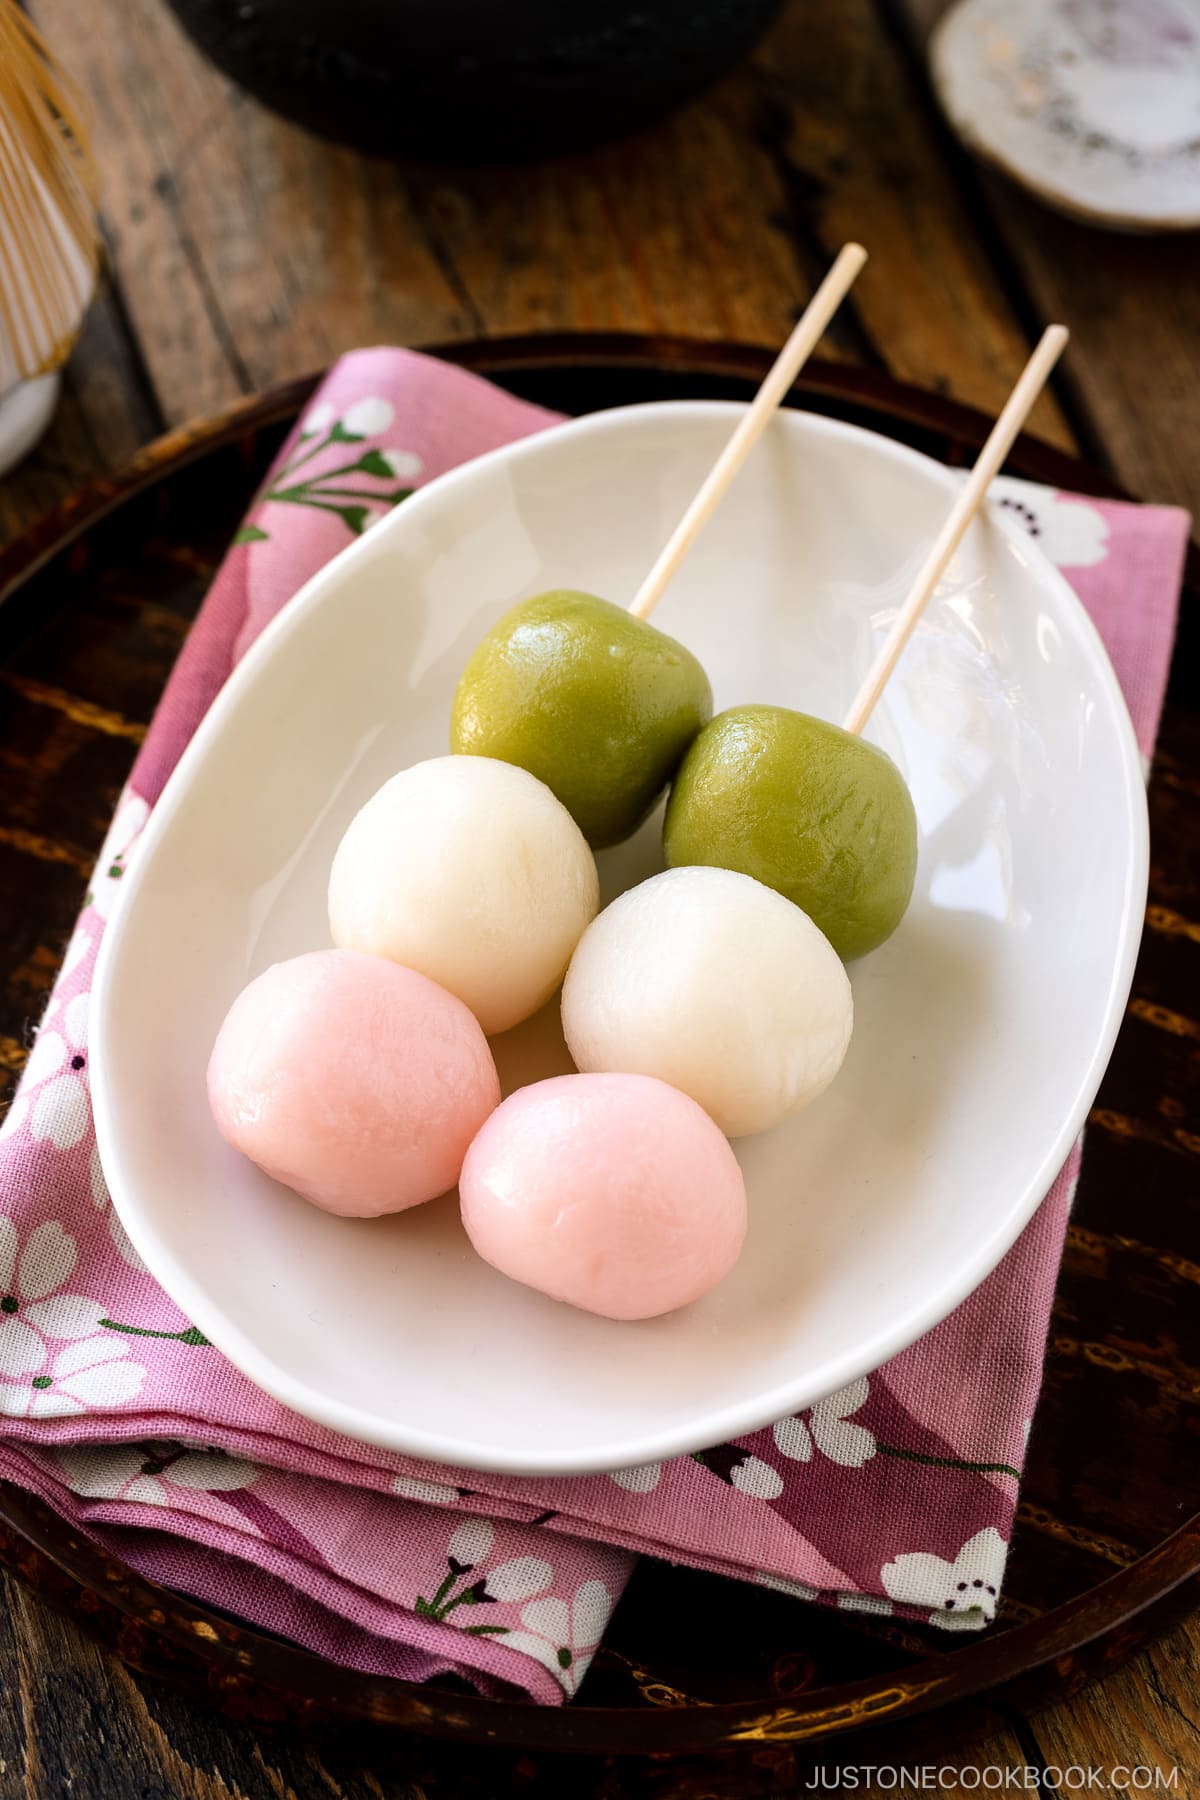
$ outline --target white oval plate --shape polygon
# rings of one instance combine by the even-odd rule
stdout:
[[[189,1317],[257,1384],[311,1419],[388,1448],[485,1470],[574,1473],[640,1464],[730,1438],[811,1403],[878,1365],[936,1323],[992,1269],[1049,1188],[1098,1086],[1127,996],[1146,894],[1147,826],[1138,752],[1115,678],[1096,633],[1066,583],[1018,530],[995,516],[973,526],[869,728],[910,780],[921,827],[920,867],[912,909],[888,945],[852,968],[857,1024],[846,1066],[826,1096],[785,1127],[738,1145],[751,1199],[751,1230],[738,1269],[698,1305],[639,1325],[604,1322],[511,1283],[473,1256],[451,1197],[386,1221],[340,1221],[308,1206],[223,1145],[207,1114],[204,1073],[213,1037],[234,994],[269,963],[327,943],[326,874],[340,834],[359,805],[399,767],[446,750],[451,692],[477,638],[517,598],[560,584],[627,599],[731,429],[738,407],[672,402],[597,414],[479,459],[408,500],[313,579],[247,655],[201,725],[153,814],[104,942],[94,1001],[93,1089],[102,1159],[123,1224],[152,1271]],[[865,431],[789,412],[773,424],[655,617],[708,666],[718,705],[768,700],[839,718],[951,498],[957,478],[927,459]],[[506,1088],[569,1067],[554,1007],[496,1044]],[[656,820],[631,843],[600,858],[607,896],[660,866]]]

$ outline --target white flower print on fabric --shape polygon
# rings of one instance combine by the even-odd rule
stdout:
[[[1103,514],[1085,501],[1062,497],[1050,488],[1011,477],[999,477],[990,485],[989,498],[1003,510],[1020,521],[1048,558],[1059,567],[1088,567],[1104,561],[1108,554],[1110,527]]]
[[[307,437],[315,435],[328,429],[335,419],[335,409],[329,401],[321,401],[316,404],[304,415],[301,425],[301,435]]]
[[[351,404],[342,416],[342,429],[346,437],[366,438],[387,430],[393,422],[395,411],[393,404],[385,398],[378,396],[367,396]]]
[[[609,1479],[623,1489],[632,1493],[644,1493],[652,1491],[659,1485],[662,1469],[661,1463],[651,1463],[610,1472]]]
[[[553,1576],[551,1565],[542,1558],[523,1556],[505,1561],[486,1571],[484,1579],[489,1597],[494,1600],[515,1602],[543,1592],[551,1583]],[[452,1534],[448,1548],[447,1562],[456,1575],[477,1569],[487,1561],[495,1541],[495,1528],[491,1521],[484,1518],[470,1517],[463,1520]]]
[[[459,1497],[456,1488],[442,1483],[399,1474],[392,1477],[392,1492],[402,1497],[439,1505],[452,1505]]]
[[[413,1605],[416,1615],[443,1623],[464,1606],[469,1611],[449,1621],[470,1635],[508,1635],[509,1627],[488,1614],[482,1623],[474,1623],[474,1608],[492,1606],[497,1602],[516,1603],[543,1593],[553,1582],[553,1568],[547,1560],[532,1556],[511,1557],[490,1568],[485,1567],[495,1543],[495,1528],[490,1520],[473,1516],[462,1519],[453,1531],[446,1550],[447,1573],[430,1598],[418,1593]]]
[[[753,1577],[757,1584],[805,1601],[815,1600],[818,1596],[819,1590],[811,1585],[767,1571],[757,1571]]]
[[[857,1594],[845,1593],[838,1596],[837,1605],[840,1610],[852,1612],[890,1616],[893,1612],[893,1607],[890,1601],[884,1597],[866,1594]]]
[[[32,1104],[28,1128],[34,1140],[49,1140],[60,1150],[72,1149],[84,1139],[90,1125],[90,1106],[86,1076],[89,994],[79,993],[67,1003],[54,1027],[42,1026],[26,1066],[23,1090]]]
[[[503,1640],[506,1647],[516,1649],[538,1660],[554,1675],[569,1696],[574,1695],[591,1661],[612,1610],[613,1600],[604,1582],[592,1578],[579,1585],[570,1604],[558,1596],[549,1596],[527,1603],[520,1615],[525,1630],[508,1633]]]
[[[380,456],[392,475],[398,479],[414,481],[423,473],[425,465],[420,455],[414,452],[396,449],[385,448],[380,451]]]
[[[471,1569],[486,1559],[494,1541],[494,1525],[485,1518],[469,1517],[456,1527],[451,1537],[448,1548],[448,1559],[458,1563],[463,1570]]]
[[[77,1263],[77,1243],[56,1220],[38,1225],[22,1246],[13,1219],[0,1215],[0,1376],[23,1377],[43,1368],[51,1339],[78,1340],[97,1332],[104,1305],[86,1296],[63,1291]]]
[[[903,1554],[881,1568],[881,1581],[892,1601],[931,1610],[928,1622],[952,1629],[978,1628],[994,1617],[1008,1548],[994,1527],[987,1527],[964,1544],[953,1563],[927,1552]]]
[[[103,1334],[70,1343],[56,1356],[50,1370],[18,1381],[0,1381],[0,1415],[39,1418],[60,1417],[107,1409],[127,1403],[140,1392],[147,1371],[129,1358],[128,1347],[111,1335]]]
[[[119,805],[99,854],[85,904],[92,906],[106,922],[112,915],[135,841],[142,830],[149,815],[149,804],[139,796],[127,792]]]
[[[851,1422],[851,1416],[862,1408],[869,1396],[869,1380],[863,1376],[808,1410],[806,1425],[803,1417],[791,1417],[778,1421],[773,1428],[774,1443],[782,1455],[793,1461],[810,1461],[815,1448],[830,1460],[844,1467],[861,1467],[876,1454],[876,1438],[866,1427]]]
[[[740,1492],[750,1497],[769,1501],[775,1499],[783,1492],[784,1481],[777,1471],[757,1457],[751,1456],[731,1468],[729,1478],[732,1485]]]
[[[248,1488],[258,1478],[259,1470],[252,1462],[213,1450],[192,1451],[174,1442],[155,1442],[111,1448],[84,1446],[58,1450],[56,1454],[69,1489],[82,1497],[134,1501],[163,1507],[178,1502],[179,1495],[171,1489],[216,1492]]]
[[[551,1583],[553,1576],[551,1565],[542,1559],[530,1555],[509,1560],[486,1572],[485,1580],[488,1592],[493,1599],[511,1603],[542,1593]]]

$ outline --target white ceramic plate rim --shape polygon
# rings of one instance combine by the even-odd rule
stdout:
[[[440,476],[318,571],[267,626],[230,675],[191,739],[153,809],[125,881],[120,903],[102,938],[93,987],[93,1108],[99,1151],[114,1204],[137,1253],[182,1311],[242,1373],[269,1395],[302,1416],[352,1438],[404,1455],[475,1470],[514,1475],[583,1475],[651,1463],[740,1437],[807,1407],[879,1367],[943,1320],[987,1277],[1019,1235],[1048,1192],[1081,1129],[1106,1067],[1124,1014],[1141,937],[1149,864],[1148,815],[1140,754],[1123,695],[1099,633],[1068,582],[1015,522],[993,507],[991,519],[1038,569],[1042,584],[1056,589],[1064,616],[1107,699],[1122,753],[1123,789],[1111,799],[1122,809],[1131,850],[1121,927],[1101,1030],[1061,1127],[1012,1210],[934,1296],[825,1366],[814,1392],[813,1374],[712,1413],[699,1439],[693,1424],[607,1446],[602,1456],[585,1451],[490,1454],[453,1436],[414,1428],[332,1399],[274,1362],[246,1337],[143,1219],[134,1193],[126,1188],[120,1154],[120,1103],[107,1078],[107,1048],[116,1026],[109,992],[134,894],[191,781],[191,773],[276,648],[350,575],[356,559],[401,519],[408,520],[493,464],[513,464],[565,437],[608,430],[633,415],[650,414],[667,421],[706,418],[736,422],[746,408],[738,402],[649,402],[590,414],[486,454]],[[957,477],[934,459],[864,428],[806,412],[806,425],[817,433],[869,441],[873,452],[921,468],[953,498]]]

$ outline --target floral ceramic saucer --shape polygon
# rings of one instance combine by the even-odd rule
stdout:
[[[944,110],[964,142],[1057,209],[1096,223],[1133,231],[1183,230],[1200,226],[1200,0],[986,0],[958,0],[937,25],[930,47],[932,77]]]

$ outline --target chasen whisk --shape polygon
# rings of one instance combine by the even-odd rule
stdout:
[[[95,284],[99,255],[96,182],[75,92],[34,26],[11,0],[0,0],[0,398],[19,383],[57,369],[70,350]]]

